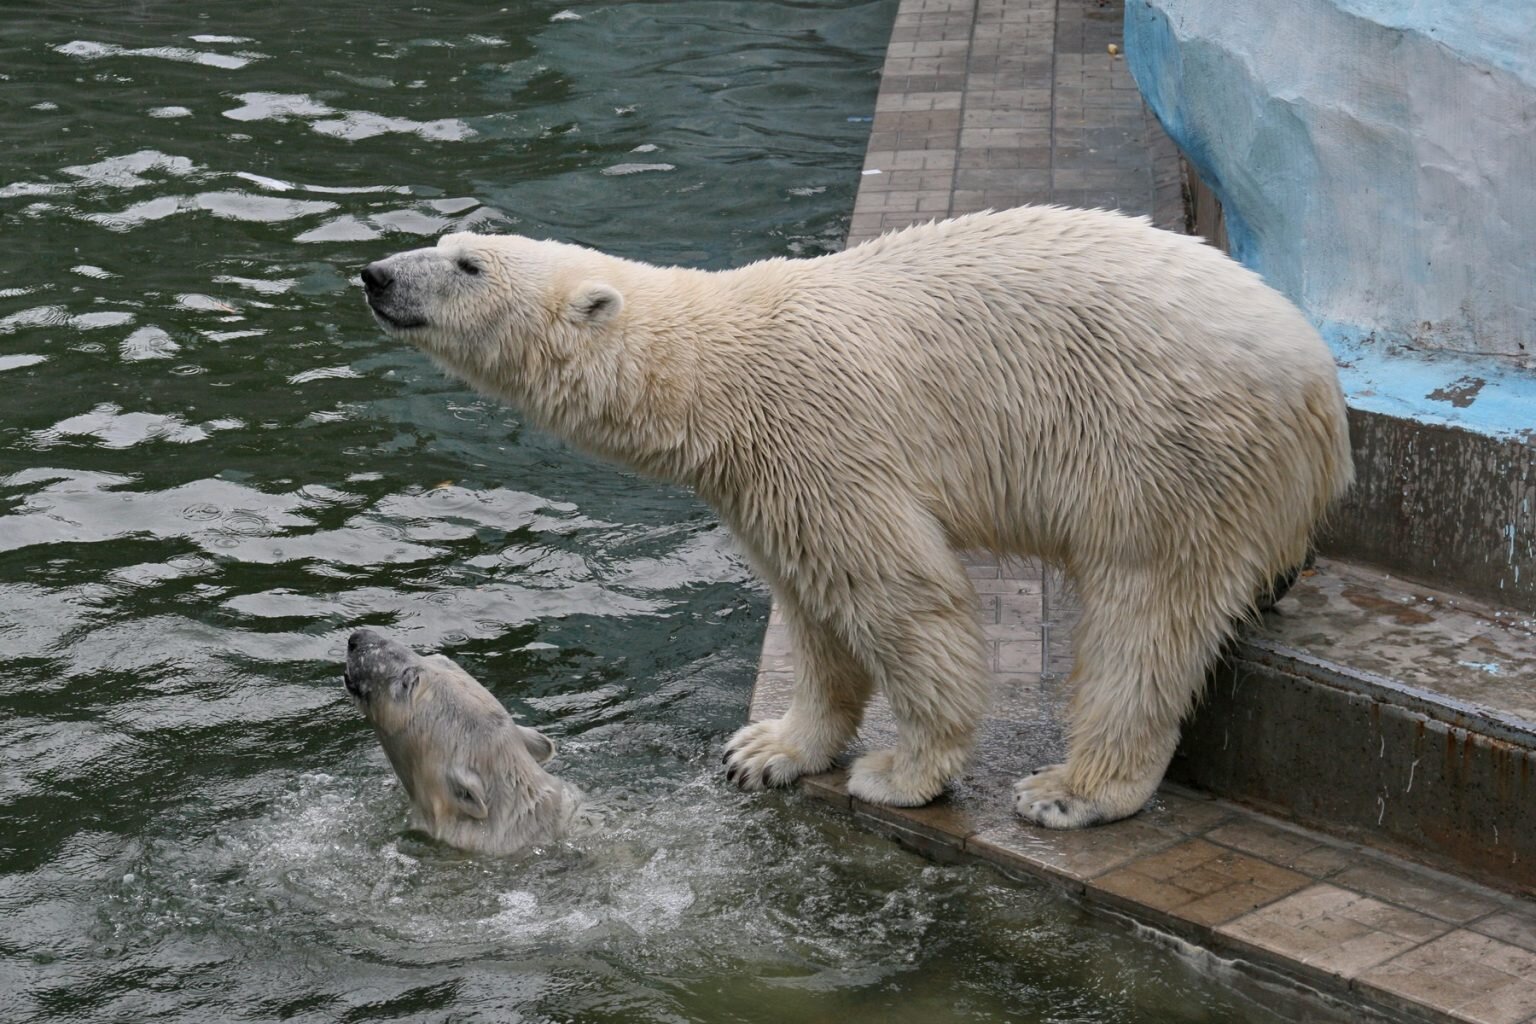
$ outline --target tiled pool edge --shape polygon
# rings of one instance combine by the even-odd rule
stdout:
[[[1318,994],[1339,1020],[1361,1005],[1390,1020],[1536,1024],[1536,905],[1170,785],[1136,818],[1089,831],[1061,833],[1026,826],[1013,814],[1008,790],[1028,762],[1060,742],[1047,721],[1060,696],[1054,676],[1059,654],[1048,630],[1050,580],[1030,568],[980,560],[972,565],[998,686],[999,721],[980,741],[974,770],[938,802],[916,810],[879,807],[849,797],[840,771],[802,780],[800,791],[936,859],[982,861],[1011,876],[1047,881],[1091,906],[1230,960],[1240,980]],[[885,65],[868,154],[851,224],[849,245],[911,223],[983,209],[1043,202],[1114,207],[1151,216],[1159,226],[1181,229],[1184,211],[1176,151],[1147,114],[1122,62],[1107,49],[1120,41],[1121,6],[1089,0],[901,0]],[[787,702],[793,667],[784,626],[771,620],[752,700],[750,720],[777,716]],[[867,719],[865,735],[890,733],[890,720],[877,705]],[[1004,733],[1027,734],[1021,750]]]

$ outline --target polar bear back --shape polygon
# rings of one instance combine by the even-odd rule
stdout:
[[[1345,412],[1331,353],[1297,309],[1250,271],[1195,239],[1153,229],[1145,221],[1099,211],[1029,207],[918,226],[818,260],[760,262],[727,275],[740,304],[767,317],[721,343],[717,368],[700,373],[722,415],[749,414],[756,421],[730,425],[741,473],[770,476],[785,464],[825,483],[821,498],[900,491],[919,495],[957,544],[1075,559],[1093,554],[1123,565],[1127,556],[1157,560],[1197,540],[1241,545],[1246,533],[1285,534],[1285,558],[1298,557],[1311,524],[1350,480]],[[761,478],[745,489],[735,480],[726,491],[763,495]]]

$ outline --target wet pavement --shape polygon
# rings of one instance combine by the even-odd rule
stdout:
[[[1300,580],[1274,614],[1266,617],[1256,634],[1321,658],[1426,690],[1496,716],[1536,726],[1536,614],[1498,607],[1338,561],[1329,561],[1325,570]]]

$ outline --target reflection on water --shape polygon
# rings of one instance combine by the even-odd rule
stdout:
[[[603,5],[432,3],[97,4],[10,4],[0,28],[7,133],[0,164],[0,707],[0,1019],[8,1021],[358,1019],[588,1021],[976,1020],[1147,1021],[1260,1019],[1163,952],[1091,925],[1058,899],[972,870],[935,867],[784,796],[745,797],[725,787],[714,758],[742,714],[767,602],[714,520],[690,495],[587,462],[383,339],[364,313],[351,278],[364,263],[451,230],[512,230],[595,245],[632,257],[713,267],[838,247],[858,175],[893,0],[691,1]],[[336,685],[345,635],[365,623],[459,659],[520,716],[561,740],[560,769],[604,805],[605,824],[539,856],[502,862],[463,857],[402,832],[406,804],[379,749]]]

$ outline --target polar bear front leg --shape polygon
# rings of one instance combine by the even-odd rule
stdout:
[[[1015,785],[1015,809],[1026,820],[1055,829],[1076,829],[1114,821],[1136,814],[1154,794],[1178,743],[1180,723],[1203,684],[1206,667],[1226,632],[1230,614],[1211,601],[1205,610],[1192,589],[1179,587],[1175,581],[1147,574],[1123,573],[1101,587],[1083,586],[1084,615],[1074,638],[1077,657],[1069,718],[1067,763],[1042,767]]]
[[[976,727],[987,709],[990,692],[981,631],[977,622],[974,591],[958,559],[944,546],[925,551],[914,544],[905,550],[913,575],[854,588],[855,648],[886,695],[899,728],[896,746],[871,752],[852,763],[848,784],[849,793],[866,802],[894,806],[919,806],[932,800],[963,770],[973,746]]]
[[[756,723],[738,730],[727,743],[724,757],[729,780],[748,790],[787,785],[802,775],[824,772],[855,735],[874,684],[866,670],[831,629],[811,620],[792,598],[779,596],[779,604],[789,626],[796,665],[795,688],[785,717]]]

